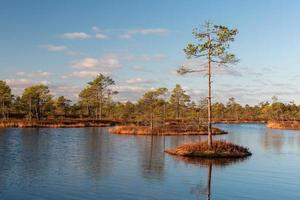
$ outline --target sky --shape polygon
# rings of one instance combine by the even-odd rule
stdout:
[[[76,102],[79,92],[99,73],[111,76],[116,82],[114,89],[120,93],[114,98],[119,101],[136,101],[145,91],[160,87],[167,87],[170,91],[176,84],[180,84],[195,101],[205,98],[207,91],[207,77],[203,74],[179,75],[175,72],[182,64],[198,68],[202,60],[188,60],[182,50],[189,42],[193,42],[192,30],[207,21],[238,29],[239,33],[230,49],[240,60],[239,64],[229,67],[213,67],[213,101],[227,102],[228,98],[233,97],[240,103],[253,105],[263,101],[270,101],[273,96],[277,96],[280,101],[300,103],[300,72],[299,68],[300,54],[300,25],[300,1],[292,0],[191,0],[187,1],[173,0],[129,0],[125,1],[105,0],[48,0],[43,1],[37,0],[18,1],[14,0],[0,0],[0,79],[6,81],[11,87],[15,95],[21,95],[25,87],[40,83],[47,84],[54,96],[64,95]]]

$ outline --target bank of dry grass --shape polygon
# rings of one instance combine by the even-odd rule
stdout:
[[[300,121],[268,121],[267,126],[268,128],[277,129],[281,129],[285,130],[283,129],[292,130],[300,130]]]
[[[127,126],[116,126],[112,128],[109,129],[109,132],[116,134],[133,135],[207,135],[207,128],[206,126],[198,128],[193,127],[182,127],[178,125],[176,126],[172,126],[160,127],[154,128],[151,132],[151,127],[147,126],[138,126],[131,125]],[[221,131],[223,130],[217,128],[213,128],[213,134],[216,135],[221,134],[225,134],[228,132]]]
[[[251,153],[248,148],[243,147],[229,142],[223,141],[213,141],[212,147],[210,149],[207,142],[208,141],[203,141],[189,144],[185,144],[178,147],[169,149],[164,152],[174,155],[188,157],[193,157],[214,158],[239,158],[246,157],[251,155]]]
[[[57,120],[53,119],[50,119],[46,120],[1,120],[0,123],[0,128],[52,128],[70,128],[91,127],[103,127],[110,126],[114,125],[114,122],[101,120],[81,119],[63,119]]]

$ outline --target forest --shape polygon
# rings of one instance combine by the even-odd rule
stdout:
[[[178,83],[170,92],[167,88],[158,88],[147,91],[135,102],[128,101],[124,102],[114,101],[112,97],[119,93],[111,88],[116,83],[111,77],[99,74],[95,79],[88,83],[84,89],[78,95],[78,101],[74,102],[63,96],[55,97],[52,94],[47,85],[39,84],[28,87],[24,89],[23,93],[19,96],[12,94],[11,88],[7,85],[5,81],[0,81],[0,108],[2,120],[19,119],[29,120],[62,119],[81,119],[85,118],[101,120],[114,120],[118,121],[140,123],[145,125],[162,124],[172,120],[196,122],[197,123],[207,123],[207,98],[194,101]],[[212,118],[213,122],[224,122],[228,121],[245,122],[262,122],[270,120],[283,121],[291,121],[300,120],[300,106],[292,102],[286,103],[281,102],[274,96],[270,101],[262,102],[257,105],[242,105],[233,98],[229,98],[227,102],[214,102],[212,105]]]

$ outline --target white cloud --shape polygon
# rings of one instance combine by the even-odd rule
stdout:
[[[123,34],[119,37],[122,39],[131,39],[132,37],[132,35],[127,33]]]
[[[49,85],[50,83],[49,81],[43,80],[35,80],[23,78],[19,78],[21,79],[6,79],[5,81],[12,89],[14,94],[19,95],[21,95],[24,89],[31,86],[36,84],[40,84]]]
[[[131,39],[133,36],[138,35],[160,35],[158,36],[166,35],[169,31],[168,29],[158,28],[151,28],[153,29],[149,28],[151,29],[136,29],[130,30],[120,36],[120,38],[125,39]]]
[[[82,32],[73,32],[71,33],[64,33],[62,36],[62,38],[74,40],[78,39],[80,40],[89,39],[91,36],[89,34]]]
[[[102,33],[96,33],[95,38],[98,39],[103,40],[104,39],[108,39],[109,37],[109,36]]]
[[[112,89],[119,92],[114,98],[115,99],[118,101],[124,102],[129,101],[133,101],[133,102],[140,98],[142,95],[147,89],[146,87],[136,86],[130,85],[126,85],[122,84],[124,85],[117,85],[112,87]]]
[[[92,29],[94,32],[99,32],[100,30],[97,26],[93,26]]]
[[[6,79],[5,82],[11,87],[26,87],[32,85],[34,82],[28,79]]]
[[[101,32],[101,31],[97,26],[93,26],[92,29],[96,34],[95,33],[95,38],[100,40],[109,39],[109,36]]]
[[[88,57],[81,60],[77,61],[75,61],[72,65],[73,67],[78,68],[95,68],[98,64],[98,60],[94,58],[90,57]]]
[[[43,45],[40,45],[41,47],[47,49],[48,51],[55,52],[59,52],[66,51],[67,49],[67,47],[62,45],[56,45],[47,44]]]
[[[63,79],[77,78],[82,79],[93,78],[100,74],[101,73],[107,75],[109,74],[107,72],[97,71],[95,70],[91,71],[87,70],[83,70],[81,71],[77,71],[73,72],[70,74],[62,76]]]
[[[141,78],[137,78],[133,79],[130,79],[125,81],[126,83],[131,84],[150,84],[156,82],[153,80],[145,80]]]
[[[115,69],[120,67],[120,62],[117,56],[113,55],[107,55],[103,57],[98,59],[90,57],[85,58],[81,60],[76,61],[71,64],[72,66],[72,67],[80,69],[100,69],[105,71]]]
[[[52,95],[56,96],[56,97],[60,96],[64,96],[71,99],[72,100],[76,101],[78,96],[78,95],[82,89],[82,87],[75,85],[57,84],[53,85],[50,85],[49,87]]]
[[[69,48],[63,45],[58,45],[46,44],[42,44],[44,45],[40,45],[40,47],[46,49],[51,52],[61,52],[67,55],[73,56],[75,55],[79,55],[80,53],[69,49]]]
[[[72,67],[78,69],[78,70],[66,75],[62,76],[63,79],[72,79],[77,78],[82,79],[93,78],[97,76],[97,75],[101,73],[105,75],[109,75],[113,72],[112,71],[120,67],[121,65],[119,60],[117,56],[113,55],[106,55],[98,59],[91,57],[87,57],[80,60],[74,61],[71,64]]]
[[[134,86],[122,85],[116,85],[118,86],[113,86],[112,88],[117,91],[120,92],[142,92],[146,91],[146,88],[138,86]]]
[[[99,28],[95,26],[92,27],[93,32],[95,32],[95,35],[93,36],[90,34],[83,32],[74,32],[61,34],[63,35],[61,37],[65,39],[76,40],[76,39],[79,40],[83,40],[93,38],[99,39],[100,40],[109,39],[109,36],[103,33],[101,33]]]
[[[40,77],[44,78],[49,76],[50,74],[50,73],[45,71],[31,72],[26,72],[20,71],[22,72],[17,72],[16,75],[21,77],[32,78],[42,78]]]

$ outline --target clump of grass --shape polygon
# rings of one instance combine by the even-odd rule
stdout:
[[[174,155],[189,157],[193,157],[214,158],[239,158],[246,157],[252,155],[248,148],[247,148],[221,140],[217,141],[213,141],[211,149],[209,146],[207,141],[203,141],[195,143],[187,144],[182,145],[178,147],[166,150],[165,152]]]
[[[112,128],[111,129],[110,127],[109,132],[116,134],[133,135],[147,135],[151,134],[151,128],[146,126],[117,126]]]

